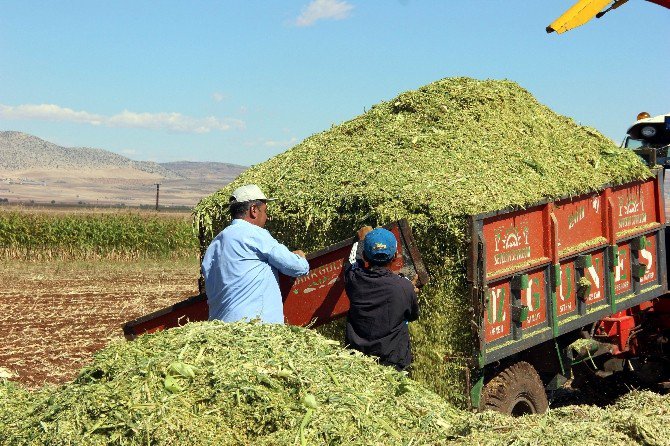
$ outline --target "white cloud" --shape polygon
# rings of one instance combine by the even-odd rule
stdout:
[[[226,97],[223,93],[219,92],[214,92],[212,95],[212,99],[216,102],[222,102]]]
[[[305,7],[300,15],[296,20],[295,24],[300,27],[310,26],[314,24],[316,21],[325,19],[342,20],[348,18],[354,6],[345,1],[333,0],[314,0]]]
[[[211,116],[203,118],[190,117],[179,113],[138,113],[126,110],[113,116],[108,116],[90,113],[85,111],[77,111],[51,104],[9,106],[0,104],[0,118],[13,119],[58,121],[90,124],[98,126],[129,128],[139,128],[157,130],[164,130],[188,133],[208,133],[214,130],[225,131],[245,128],[245,122],[235,119],[221,119]]]
[[[241,127],[241,121],[226,119],[228,120],[220,120],[214,117],[199,118],[195,118],[176,113],[138,113],[126,110],[116,115],[109,117],[106,122],[110,127],[124,127],[141,128],[158,130],[163,129],[188,133],[207,133],[213,130],[225,131]]]
[[[83,111],[75,111],[69,108],[65,108],[52,104],[28,105],[10,106],[0,104],[0,117],[5,117],[9,119],[31,119],[55,121],[66,121],[80,123],[86,123],[94,125],[100,125],[105,117]]]

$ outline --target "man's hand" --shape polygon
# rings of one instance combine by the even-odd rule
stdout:
[[[360,228],[357,233],[359,240],[363,240],[368,233],[374,229],[370,226],[367,226],[367,225]]]
[[[293,253],[303,258],[306,258],[305,253],[301,250],[296,250],[294,251],[293,252]]]
[[[413,283],[415,293],[419,293],[420,290],[419,289],[417,286],[418,280],[419,278],[417,274],[411,281],[412,285]]]

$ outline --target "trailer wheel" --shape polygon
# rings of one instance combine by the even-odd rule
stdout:
[[[533,366],[526,362],[521,361],[509,366],[492,378],[485,386],[482,393],[481,410],[493,410],[513,416],[519,416],[538,413],[544,413],[548,407],[548,402],[543,383]]]

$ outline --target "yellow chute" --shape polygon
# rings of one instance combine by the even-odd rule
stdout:
[[[546,28],[547,33],[556,32],[560,34],[584,24],[597,16],[599,17],[608,11],[617,8],[629,0],[617,0],[613,2],[610,0],[580,0]],[[612,2],[612,4],[609,8],[605,9],[605,7]]]

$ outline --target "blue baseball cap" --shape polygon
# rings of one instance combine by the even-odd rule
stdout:
[[[397,241],[393,233],[383,228],[376,228],[369,232],[364,239],[364,253],[368,260],[381,263],[385,263],[393,259],[397,248]]]

